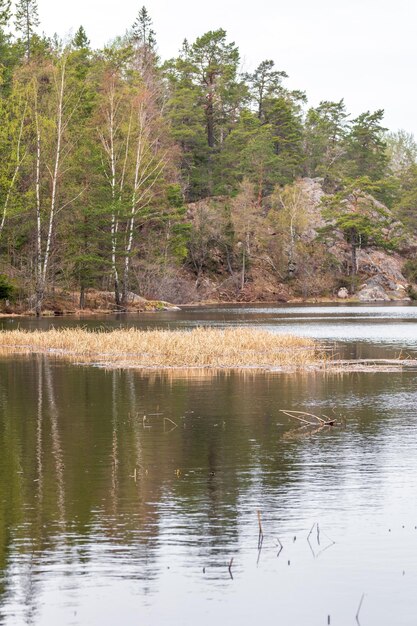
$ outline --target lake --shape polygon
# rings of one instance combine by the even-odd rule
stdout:
[[[417,617],[417,370],[412,368],[392,373],[234,373],[109,371],[70,364],[44,356],[0,358],[0,623],[7,625],[158,625],[210,626],[214,623],[250,626],[256,621],[289,626],[354,625],[370,626],[415,625]],[[248,325],[316,337],[328,348],[346,358],[417,357],[417,306],[329,306],[271,306],[188,308],[178,312],[79,319],[0,319],[0,328],[34,328],[78,324],[93,328],[124,326],[186,328],[204,325]],[[290,409],[336,417],[337,427],[308,431],[280,411]],[[259,519],[264,536],[259,538]]]

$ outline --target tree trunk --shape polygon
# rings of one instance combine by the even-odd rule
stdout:
[[[85,306],[85,287],[83,283],[81,283],[80,287],[80,291],[79,306],[80,310],[84,310]]]
[[[355,294],[355,278],[357,274],[357,245],[356,241],[353,241],[351,245],[351,261],[352,265],[351,276],[352,277],[351,284],[351,294]]]
[[[208,146],[213,149],[215,144],[214,127],[214,115],[213,92],[213,87],[210,86],[210,90],[207,96],[206,116],[207,130],[207,134]]]
[[[38,117],[37,104],[37,91],[35,94],[35,118],[37,142],[36,163],[36,218],[37,228],[36,251],[35,271],[36,273],[35,300],[35,312],[37,317],[40,317],[42,312],[42,306],[44,295],[44,285],[42,269],[42,234],[41,211],[40,182],[41,145],[41,137]]]
[[[241,284],[241,288],[243,291],[245,283],[246,261],[246,250],[244,245],[243,249],[242,262],[242,267]]]

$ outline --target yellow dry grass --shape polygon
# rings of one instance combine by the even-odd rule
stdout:
[[[317,345],[313,340],[286,335],[279,335],[266,331],[238,327],[230,329],[199,328],[189,331],[120,329],[109,332],[80,329],[54,329],[46,331],[25,331],[21,330],[0,332],[0,351],[4,354],[20,354],[43,353],[87,363],[95,363],[109,367],[166,368],[244,368],[303,367],[324,359]]]

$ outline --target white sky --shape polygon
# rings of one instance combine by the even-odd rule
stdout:
[[[285,70],[290,76],[288,87],[305,90],[311,104],[316,105],[321,100],[338,100],[344,97],[349,110],[355,115],[366,110],[385,109],[385,125],[393,130],[403,128],[417,135],[417,35],[417,0],[246,0],[145,0],[38,0],[43,31],[50,35],[57,31],[61,37],[83,24],[94,46],[99,46],[126,30],[133,22],[140,7],[145,3],[153,19],[161,56],[165,58],[175,56],[185,36],[191,41],[204,32],[222,27],[228,32],[228,38],[239,46],[244,70],[251,71],[262,59],[271,58],[276,62],[277,69]]]

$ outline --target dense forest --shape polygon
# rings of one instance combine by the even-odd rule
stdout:
[[[241,73],[239,49],[223,29],[207,32],[193,42],[185,40],[176,58],[161,60],[151,17],[144,6],[126,32],[102,49],[94,50],[82,25],[69,41],[42,35],[36,0],[0,0],[0,297],[6,310],[30,310],[37,313],[66,297],[77,298],[76,307],[101,306],[103,297],[113,309],[126,310],[137,296],[170,301],[286,299],[290,297],[312,297],[354,294],[360,288],[366,263],[369,275],[379,276],[377,257],[361,256],[366,250],[380,251],[379,260],[398,259],[412,297],[417,276],[417,143],[406,131],[390,132],[384,126],[382,109],[351,116],[343,103],[324,101],[310,108],[305,92],[286,88],[287,74],[271,60],[263,60],[253,72]]]

